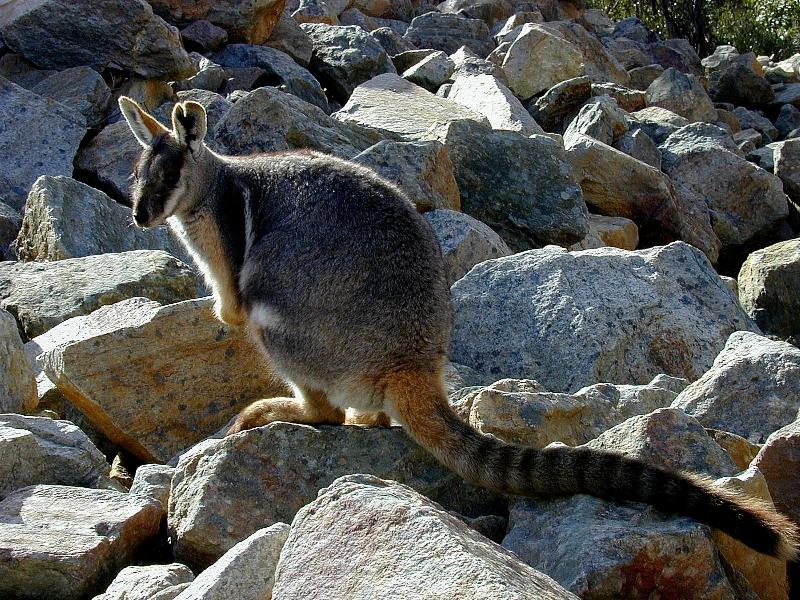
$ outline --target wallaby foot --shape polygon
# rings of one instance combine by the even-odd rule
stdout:
[[[389,416],[382,412],[372,413],[367,413],[351,410],[347,415],[345,423],[351,425],[359,425],[374,426],[387,427],[391,426],[391,420]]]
[[[307,424],[343,424],[345,420],[345,413],[342,409],[332,406],[323,392],[303,390],[300,398],[273,398],[256,401],[241,411],[227,433],[229,435],[277,421],[282,421]]]

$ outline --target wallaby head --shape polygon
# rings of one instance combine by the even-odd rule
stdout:
[[[141,227],[152,227],[162,224],[168,217],[188,211],[197,199],[200,186],[197,175],[198,166],[207,150],[203,143],[207,127],[206,110],[198,103],[190,101],[176,104],[172,113],[172,131],[163,125],[133,100],[124,96],[119,98],[119,105],[122,113],[136,138],[143,147],[143,152],[134,169],[131,193],[134,222]]]

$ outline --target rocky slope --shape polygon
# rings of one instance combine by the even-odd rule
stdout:
[[[784,562],[764,557],[704,525],[638,505],[621,505],[583,496],[533,500],[503,497],[465,484],[409,441],[400,429],[274,424],[223,439],[218,430],[250,400],[286,393],[244,332],[215,321],[206,292],[183,249],[165,230],[137,231],[126,208],[128,178],[140,148],[116,109],[117,96],[132,96],[165,122],[177,100],[200,101],[209,113],[208,145],[220,152],[239,154],[309,147],[352,160],[397,183],[425,214],[443,249],[455,313],[449,399],[462,417],[484,433],[536,448],[556,443],[611,449],[674,468],[709,474],[718,484],[767,499],[800,524],[800,312],[796,307],[800,268],[800,55],[773,60],[723,45],[701,60],[685,40],[663,40],[634,18],[619,22],[567,0],[165,0],[10,0],[0,7],[0,254],[0,426],[0,597],[68,600],[394,598],[534,599],[547,598],[787,598]]]

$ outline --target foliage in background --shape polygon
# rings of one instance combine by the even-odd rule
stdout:
[[[781,59],[800,51],[800,0],[589,0],[589,6],[603,10],[617,21],[635,15],[649,27],[664,37],[687,38],[702,57],[710,54],[717,44],[732,44],[741,52],[752,51]]]

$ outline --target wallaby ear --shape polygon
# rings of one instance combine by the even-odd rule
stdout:
[[[174,136],[179,143],[193,149],[197,148],[203,141],[205,137],[207,129],[207,118],[205,109],[201,104],[191,101],[176,104],[173,110],[172,117]]]
[[[143,147],[148,147],[159,134],[168,133],[168,129],[149,114],[136,102],[132,99],[125,96],[121,96],[118,101],[119,106],[123,115],[135,137]]]

